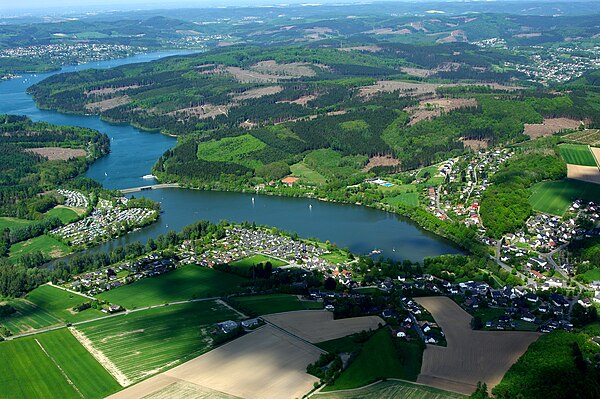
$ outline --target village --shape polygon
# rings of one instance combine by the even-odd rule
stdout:
[[[130,200],[124,197],[111,200],[99,199],[95,209],[85,218],[50,231],[51,235],[73,246],[87,246],[125,233],[135,228],[143,226],[155,220],[159,215],[158,210],[126,206]],[[78,204],[77,206],[88,206],[87,198],[80,192],[61,190],[61,194],[65,196],[68,203]]]

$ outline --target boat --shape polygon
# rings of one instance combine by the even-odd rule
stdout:
[[[381,254],[382,251],[378,249],[376,249],[372,250],[369,254],[369,256],[379,254]]]
[[[155,176],[151,174],[148,174],[141,177],[144,179],[153,179],[157,178]]]

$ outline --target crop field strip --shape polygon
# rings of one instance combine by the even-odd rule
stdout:
[[[76,327],[93,346],[105,356],[132,382],[136,382],[188,360],[208,351],[212,346],[212,339],[209,332],[216,322],[239,318],[236,313],[215,301],[207,301],[171,306],[165,306],[137,312],[114,318],[91,322]]]
[[[586,130],[569,134],[562,137],[564,140],[575,143],[588,145],[595,146],[600,146],[600,129],[589,129]]]
[[[0,385],[2,389],[1,393],[3,398],[43,397],[80,398],[100,399],[119,390],[120,386],[71,334],[66,328],[54,331],[12,341],[7,341],[0,344],[0,357],[4,360],[0,365]]]
[[[392,379],[373,384],[366,387],[349,390],[335,391],[323,393],[319,392],[312,397],[315,399],[391,399],[401,398],[420,399],[455,399],[464,398],[465,396],[455,393],[435,388],[403,381],[399,381]]]
[[[570,164],[586,166],[598,166],[594,157],[588,145],[563,144],[559,146],[559,150],[561,155],[564,159],[567,164]]]
[[[195,265],[187,265],[155,277],[146,278],[136,282],[105,292],[96,297],[118,304],[128,309],[133,309],[148,306],[187,300],[200,298],[215,297],[221,296],[239,291],[239,286],[247,279],[231,274]]]

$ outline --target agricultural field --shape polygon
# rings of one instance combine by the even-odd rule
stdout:
[[[120,385],[111,376],[87,351],[71,334],[66,328],[16,340],[0,343],[0,373],[1,397],[6,398],[48,398],[52,397],[61,398],[102,398],[120,389]]]
[[[567,164],[570,164],[586,166],[597,166],[596,162],[588,146],[584,145],[568,144],[564,144],[559,146],[559,150],[561,155],[564,159]]]
[[[388,328],[381,329],[367,341],[357,357],[350,365],[336,380],[333,385],[325,387],[323,391],[329,391],[358,388],[385,378],[399,378],[411,380],[416,380],[420,369],[422,352],[422,348],[418,348],[416,344],[412,345],[405,343],[406,347],[402,352],[397,351]],[[401,352],[403,357],[399,356]]]
[[[264,317],[265,320],[293,334],[310,342],[315,343],[332,340],[365,330],[373,330],[377,329],[379,324],[383,324],[383,320],[376,316],[371,316],[359,317],[336,320],[333,319],[333,312],[322,310],[307,310],[272,314]]]
[[[314,170],[305,165],[303,162],[300,162],[290,166],[290,169],[292,173],[292,176],[300,178],[303,183],[310,184],[318,185],[326,183],[326,178],[322,175]]]
[[[263,315],[267,314],[301,310],[323,309],[323,302],[309,301],[300,300],[296,295],[278,294],[270,295],[244,296],[232,298],[232,305],[244,313],[251,315]]]
[[[236,163],[252,168],[259,167],[262,163],[252,157],[251,153],[264,149],[267,144],[249,134],[246,134],[241,136],[224,138],[217,141],[203,142],[198,145],[198,158],[207,161],[224,161]]]
[[[87,349],[91,348],[97,359],[109,369],[114,370],[118,380],[124,385],[141,380],[151,375],[156,374],[208,351],[212,348],[211,332],[215,323],[227,320],[237,320],[239,315],[218,301],[203,301],[177,305],[167,306],[150,309],[84,324],[77,327],[78,338]]]
[[[240,291],[239,286],[247,280],[236,275],[194,265],[186,265],[175,270],[155,277],[146,278],[130,284],[99,294],[98,298],[118,304],[128,309],[133,309],[141,307],[200,298],[215,297]]]
[[[318,379],[306,373],[306,367],[317,359],[322,352],[315,347],[271,326],[264,326],[197,358],[109,397],[111,399],[184,397],[230,399],[234,398],[263,399],[299,398],[311,390]],[[177,395],[160,396],[174,384]]]
[[[270,262],[274,268],[275,268],[287,265],[288,263],[284,261],[271,257],[264,255],[258,254],[256,255],[250,256],[230,263],[230,266],[244,269],[248,269],[261,263],[264,265],[266,262]]]
[[[399,398],[422,399],[453,399],[466,398],[463,395],[426,386],[414,384],[403,381],[388,380],[363,388],[346,391],[335,391],[323,393],[319,393],[314,396],[315,399],[354,399],[358,398],[365,399],[394,399]]]
[[[566,211],[575,199],[592,200],[597,200],[600,196],[600,185],[568,179],[559,181],[543,182],[534,185],[531,189],[532,194],[529,199],[532,208],[536,211],[562,216]]]
[[[71,323],[90,319],[103,316],[104,314],[98,310],[92,309],[88,309],[77,313],[72,311],[73,307],[89,301],[89,299],[79,295],[70,293],[55,287],[48,285],[42,285],[29,293],[24,299],[13,299],[9,301],[10,305],[17,309],[17,313],[5,318],[0,318],[0,324],[6,327],[14,334],[22,333],[37,329],[63,324]]]
[[[600,146],[600,129],[587,129],[586,130],[575,132],[561,137],[566,141],[581,144],[595,146]]]
[[[415,299],[419,304],[427,309],[444,332],[447,342],[447,347],[428,345],[424,351],[421,372],[418,377],[417,382],[443,389],[468,394],[473,393],[479,381],[484,382],[491,389],[499,383],[505,373],[541,334],[532,332],[504,331],[475,331],[471,329],[470,322],[472,317],[448,297],[423,297]]]
[[[10,248],[10,257],[13,258],[26,254],[33,253],[38,251],[51,258],[57,258],[69,254],[71,251],[70,247],[52,237],[46,235],[43,235],[24,241],[13,244]]]

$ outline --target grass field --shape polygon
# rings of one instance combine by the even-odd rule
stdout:
[[[332,392],[315,394],[314,398],[319,399],[396,399],[400,398],[421,399],[452,399],[467,398],[459,394],[430,387],[410,383],[402,381],[383,381],[369,387],[343,392]]]
[[[42,235],[31,239],[13,244],[10,248],[10,257],[17,257],[25,254],[39,251],[52,258],[57,258],[70,253],[71,251],[70,247],[55,239],[46,235]]]
[[[537,211],[562,216],[575,199],[592,200],[598,200],[600,197],[600,185],[567,179],[559,181],[542,182],[535,185],[531,188],[532,194],[529,199],[532,208]]]
[[[402,359],[399,355],[388,329],[381,329],[370,338],[365,344],[359,355],[331,386],[326,387],[324,391],[358,388],[383,378],[390,378],[415,379],[419,373],[421,363],[422,349],[414,350],[408,345],[402,353]]]
[[[346,253],[341,251],[336,251],[328,254],[323,255],[322,258],[334,264],[343,263],[349,261],[349,259]]]
[[[21,219],[9,217],[0,217],[0,231],[1,231],[7,228],[12,229],[16,228],[23,227],[32,223],[34,221],[23,219]]]
[[[104,397],[120,389],[119,385],[108,373],[71,334],[66,328],[38,335],[0,343],[0,397],[6,398],[79,398],[83,397],[92,399]]]
[[[326,183],[326,179],[324,176],[310,168],[303,163],[300,162],[290,166],[290,169],[292,173],[292,176],[299,178],[306,183],[318,185]]]
[[[208,161],[224,161],[236,163],[252,168],[260,167],[263,164],[259,161],[252,158],[249,154],[267,147],[265,143],[249,134],[245,134],[237,137],[229,137],[214,141],[199,143],[197,152],[198,158]]]
[[[567,144],[559,145],[559,150],[561,155],[564,159],[566,163],[570,164],[588,166],[597,166],[597,165],[592,153],[586,145]]]
[[[132,310],[141,307],[193,299],[221,296],[239,291],[239,285],[247,280],[236,275],[194,265],[187,265],[156,277],[145,278],[134,283],[117,288],[100,294],[98,298],[118,304]]]
[[[86,320],[105,315],[98,310],[89,309],[76,313],[71,312],[70,309],[77,305],[90,301],[84,297],[64,291],[58,288],[47,285],[43,285],[30,292],[24,299],[13,299],[8,302],[19,312],[9,317],[0,318],[0,325],[4,325],[14,334],[20,333],[51,326]]]
[[[391,205],[396,206],[401,205],[405,205],[413,207],[417,207],[419,204],[418,194],[415,192],[410,192],[406,193],[402,193],[392,197],[385,198],[385,202]]]
[[[287,265],[288,263],[284,262],[284,261],[267,256],[259,254],[253,255],[230,263],[230,266],[238,268],[250,269],[253,266],[255,266],[261,263],[265,264],[266,262],[270,262],[274,268],[275,268]]]
[[[62,206],[58,206],[46,212],[45,217],[56,217],[60,219],[64,224],[68,224],[78,219],[78,214],[74,210],[67,207]]]
[[[114,363],[122,373],[132,381],[138,381],[148,376],[165,370],[208,351],[212,346],[211,331],[215,323],[226,320],[237,320],[238,314],[214,300],[154,308],[82,325],[76,328],[85,334],[92,344]]]
[[[596,268],[597,269],[592,269],[587,271],[583,274],[585,281],[591,283],[591,282],[600,280],[600,269]]]
[[[232,298],[234,307],[239,308],[242,312],[252,314],[261,315],[291,311],[302,310],[323,309],[323,303],[314,301],[305,301],[299,300],[297,296],[284,294],[273,294],[269,295],[245,296]]]

